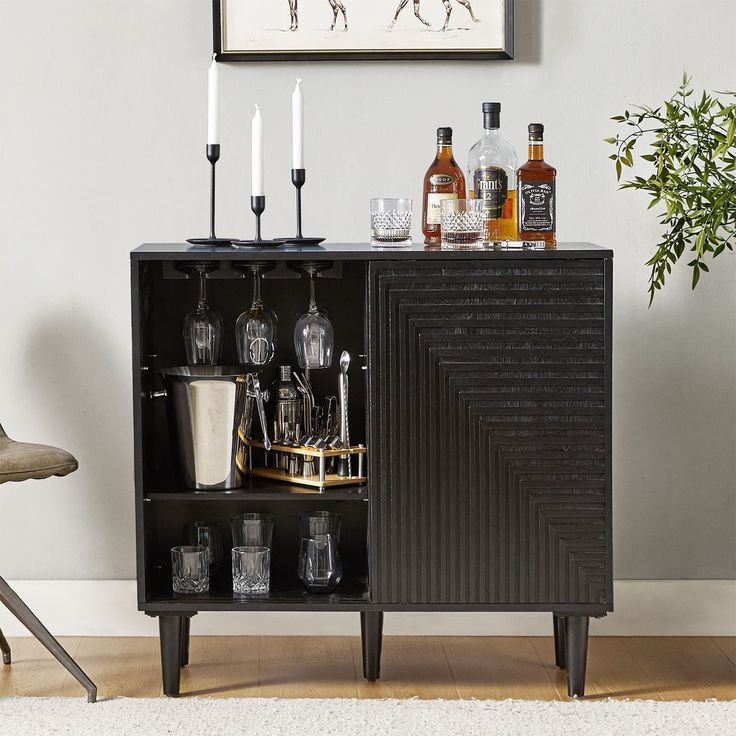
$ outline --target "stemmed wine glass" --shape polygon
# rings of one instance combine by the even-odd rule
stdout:
[[[199,263],[194,266],[194,272],[198,274],[199,280],[199,296],[196,308],[185,317],[183,325],[183,336],[188,365],[216,365],[220,359],[222,346],[222,319],[218,312],[209,305],[206,292],[207,264]]]
[[[253,295],[251,307],[239,316],[236,325],[236,340],[240,364],[255,366],[264,366],[271,362],[274,358],[278,324],[278,318],[273,311],[263,306],[261,295],[261,277],[263,270],[263,263],[254,263],[249,265],[253,275]]]
[[[334,332],[333,327],[326,313],[317,307],[315,293],[315,278],[319,268],[316,264],[306,264],[304,268],[310,279],[310,299],[307,312],[300,315],[296,323],[294,331],[294,345],[299,366],[303,369],[316,369],[327,368],[331,367],[334,342]]]

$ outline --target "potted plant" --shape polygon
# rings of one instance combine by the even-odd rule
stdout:
[[[736,232],[736,92],[694,94],[690,78],[685,72],[680,86],[672,97],[658,107],[637,106],[611,119],[627,128],[625,133],[605,140],[617,149],[609,158],[615,162],[617,177],[620,182],[625,168],[635,166],[635,151],[644,163],[643,175],[635,175],[621,184],[621,189],[636,189],[646,192],[651,200],[648,208],[661,207],[660,221],[665,231],[655,253],[647,263],[651,268],[649,283],[650,306],[657,290],[661,289],[674,264],[687,252],[695,254],[688,264],[692,269],[692,289],[698,284],[701,272],[709,272],[708,260],[716,258],[727,249],[733,251]],[[638,145],[649,143],[648,152],[641,154]]]

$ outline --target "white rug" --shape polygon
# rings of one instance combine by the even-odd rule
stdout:
[[[736,702],[579,701],[575,702],[503,701],[342,700],[212,699],[193,698],[175,699],[138,699],[116,698],[89,705],[81,697],[77,699],[53,698],[0,698],[0,736],[46,736],[52,734],[75,736],[416,736],[608,736],[671,735],[708,736],[732,734],[736,720]]]

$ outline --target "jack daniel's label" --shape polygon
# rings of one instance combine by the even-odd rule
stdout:
[[[519,192],[519,229],[523,232],[555,232],[555,185],[550,182],[525,182],[520,185]]]
[[[508,197],[508,175],[504,168],[497,167],[487,167],[475,170],[474,179],[474,197],[483,201],[484,205],[484,215],[486,220],[492,220],[501,218],[504,206]]]

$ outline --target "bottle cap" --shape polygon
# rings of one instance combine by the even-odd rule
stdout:
[[[482,105],[484,124],[484,129],[496,129],[500,128],[500,120],[501,102],[484,102]]]
[[[533,123],[529,125],[529,136],[530,140],[535,141],[543,141],[544,131],[544,125],[540,123]]]
[[[453,132],[451,127],[439,127],[437,130],[437,136],[438,142],[444,142],[451,143],[452,137]]]

